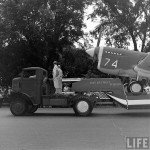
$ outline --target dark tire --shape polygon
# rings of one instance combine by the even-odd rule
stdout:
[[[38,107],[36,104],[36,106],[34,105],[29,105],[28,109],[28,113],[31,114],[32,114],[37,111]]]
[[[75,101],[75,102],[73,106],[73,109],[76,115],[79,116],[89,116],[92,112],[93,108],[93,104],[88,98],[84,97],[80,97],[76,100]]]
[[[12,101],[10,104],[10,109],[11,113],[15,116],[21,116],[25,115],[26,111],[27,113],[28,107],[27,102],[24,100],[20,98],[16,98],[16,100]]]
[[[0,109],[2,106],[3,102],[3,98],[0,98]]]
[[[143,86],[140,82],[136,81],[134,81],[130,83],[128,87],[129,91],[134,94],[136,95],[137,94],[141,94],[139,93],[143,92]]]

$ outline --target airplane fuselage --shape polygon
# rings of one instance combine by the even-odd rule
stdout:
[[[150,78],[150,69],[149,65],[150,59],[150,54],[146,53],[132,51],[118,48],[102,47],[98,47],[92,50],[95,52],[91,53],[92,49],[86,52],[89,54],[93,57],[97,59],[98,61],[97,69],[104,73],[111,74],[119,76],[122,76],[134,78],[138,76],[146,77]]]

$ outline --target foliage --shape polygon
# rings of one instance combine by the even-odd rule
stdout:
[[[92,68],[92,64],[93,62],[85,52],[85,50],[81,49],[77,49],[73,48],[71,49],[65,49],[63,52],[63,62],[62,60],[64,75],[67,77],[83,77],[85,73],[86,74],[88,70]]]
[[[132,40],[134,46],[134,50],[137,52],[139,44],[138,46],[139,41],[141,41],[140,50],[145,52],[145,48],[148,42],[148,40],[150,36],[150,11],[149,13],[150,5],[150,1],[148,0],[95,0],[95,9],[92,15],[90,16],[93,18],[98,17],[96,16],[101,17],[101,22],[94,32],[95,34],[101,29],[103,29],[105,34],[106,40],[107,45],[113,45],[116,47],[128,47],[130,41]]]
[[[45,68],[45,69],[52,68],[52,61],[62,59],[62,52],[65,47],[72,46],[74,42],[78,41],[83,35],[82,27],[84,26],[83,22],[84,8],[91,2],[88,0],[27,0],[1,0],[0,7],[0,45],[1,49],[0,52],[0,57],[3,57],[3,61],[1,61],[0,65],[1,73],[4,80],[4,76],[9,82],[23,67],[37,66]]]

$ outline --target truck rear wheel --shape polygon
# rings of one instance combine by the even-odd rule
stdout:
[[[143,87],[141,83],[137,81],[134,81],[130,83],[129,86],[129,91],[134,94],[139,94],[143,91]]]
[[[17,97],[17,99],[11,102],[10,106],[10,110],[12,114],[16,116],[21,116],[26,114],[24,113],[26,113],[28,108],[27,103],[25,100],[19,99]]]
[[[78,98],[75,102],[73,106],[73,109],[76,115],[79,116],[89,116],[92,112],[93,108],[93,104],[92,103],[89,99],[84,97],[79,97],[81,98]]]

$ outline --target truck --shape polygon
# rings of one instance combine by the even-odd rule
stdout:
[[[88,116],[91,114],[94,107],[97,103],[100,100],[104,97],[110,100],[115,100],[115,102],[127,109],[134,108],[150,108],[150,94],[142,92],[140,95],[135,95],[126,91],[124,86],[119,78],[96,78],[82,79],[78,78],[68,82],[72,83],[71,84],[70,91],[66,91],[59,94],[55,94],[55,90],[52,79],[48,79],[48,73],[45,69],[38,67],[29,67],[27,68],[23,68],[21,74],[20,72],[20,77],[14,78],[12,81],[12,88],[11,92],[9,96],[10,106],[10,110],[13,115],[18,116],[22,116],[28,114],[32,114],[37,111],[38,108],[53,107],[70,107],[74,109],[75,115],[80,116]],[[69,80],[62,79],[66,82]]]

